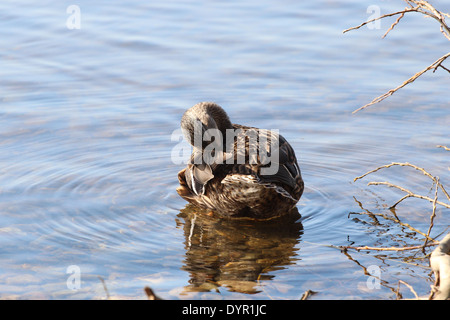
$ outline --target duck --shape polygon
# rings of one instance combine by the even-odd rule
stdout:
[[[190,203],[220,217],[265,220],[282,216],[292,211],[302,196],[304,189],[304,183],[294,150],[287,140],[275,130],[261,129],[232,123],[228,115],[222,107],[213,102],[200,102],[185,111],[181,119],[181,130],[186,140],[193,146],[192,153],[186,167],[178,173],[179,186],[176,191],[181,197]]]

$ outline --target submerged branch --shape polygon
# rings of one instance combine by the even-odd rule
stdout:
[[[389,218],[399,224],[407,227],[425,237],[424,243],[422,246],[418,246],[415,248],[424,248],[428,245],[428,241],[432,241],[435,243],[433,238],[429,236],[434,225],[434,219],[436,215],[437,204],[450,209],[450,204],[438,200],[438,194],[439,188],[450,201],[450,197],[443,185],[439,182],[439,177],[435,177],[423,168],[417,166],[409,163],[393,162],[393,163],[381,166],[378,167],[362,175],[355,178],[354,181],[361,179],[372,173],[376,172],[382,169],[389,168],[394,166],[409,167],[413,168],[418,171],[419,171],[432,180],[435,187],[435,191],[434,198],[414,193],[411,191],[403,187],[386,181],[378,182],[373,181],[368,183],[368,185],[383,185],[395,188],[407,194],[390,207],[390,209],[394,209],[399,203],[406,199],[411,197],[426,200],[432,203],[432,212],[430,218],[430,222],[427,233],[425,233],[411,227],[410,225],[402,223],[397,219]],[[380,248],[380,250],[388,250],[390,249]],[[383,214],[382,217],[387,218]],[[396,250],[396,251],[400,251],[404,249]]]
[[[435,239],[430,238],[427,235],[427,234],[413,227],[409,224],[404,222],[402,222],[398,219],[391,217],[388,216],[381,213],[363,212],[353,212],[350,214],[362,214],[376,217],[376,216],[384,218],[384,219],[392,221],[404,227],[408,228],[414,232],[418,233],[432,241]]]
[[[351,249],[359,251],[362,250],[386,251],[405,251],[410,250],[421,249],[425,246],[423,245],[416,245],[418,246],[402,247],[377,247],[361,246],[357,247],[351,246],[339,246],[335,247],[338,248],[342,250],[346,250]],[[439,242],[435,241],[437,242],[432,242],[425,245],[426,247],[430,246],[434,246],[439,244]]]

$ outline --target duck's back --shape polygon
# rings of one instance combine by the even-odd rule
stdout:
[[[185,199],[190,202],[215,211],[222,216],[239,217],[248,217],[264,219],[280,216],[290,211],[298,201],[303,193],[304,185],[294,151],[288,142],[280,135],[273,131],[234,124],[234,137],[227,140],[221,163],[207,163],[198,161],[199,153],[203,157],[202,151],[195,151],[187,168],[179,173],[180,186],[177,191]]]

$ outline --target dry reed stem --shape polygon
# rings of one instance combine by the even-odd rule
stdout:
[[[376,18],[364,22],[357,26],[344,30],[343,33],[360,28],[365,25],[384,18],[393,16],[400,15],[395,22],[391,25],[382,38],[386,37],[387,35],[400,21],[404,17],[405,13],[416,12],[420,13],[437,21],[440,25],[440,32],[450,41],[450,29],[445,20],[445,17],[450,17],[450,14],[443,13],[436,9],[429,3],[427,1],[419,0],[404,0],[410,6],[403,10],[386,14]],[[441,57],[424,69],[412,76],[400,85],[379,96],[368,103],[352,112],[353,114],[370,106],[380,102],[392,95],[400,89],[411,83],[428,71],[434,69],[433,73],[440,67],[450,73],[450,69],[446,68],[441,64],[450,56],[450,52]]]

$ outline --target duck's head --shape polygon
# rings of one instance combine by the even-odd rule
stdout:
[[[225,140],[227,129],[233,129],[233,126],[226,112],[218,105],[212,102],[201,102],[188,109],[184,114],[181,121],[181,128],[186,139],[193,147],[199,147],[200,145],[196,145],[195,137],[201,141],[201,147],[203,150],[209,142],[203,141],[204,133],[209,129],[218,129]]]

